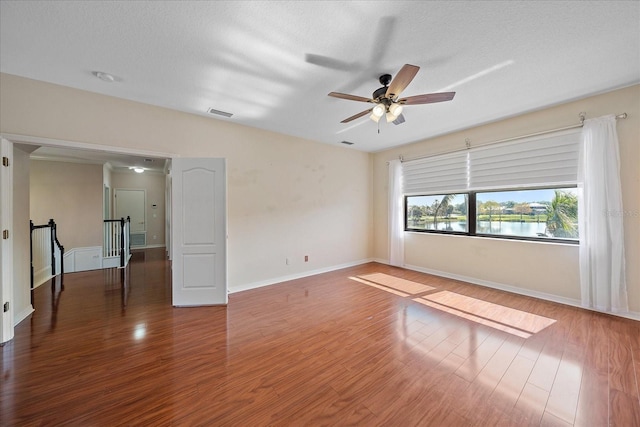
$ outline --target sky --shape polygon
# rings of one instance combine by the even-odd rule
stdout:
[[[491,200],[500,203],[510,201],[517,203],[551,201],[554,196],[554,189],[542,189],[540,190],[506,191],[496,192],[477,193],[477,202],[485,202]],[[443,198],[441,194],[434,196],[427,196],[411,197],[410,201],[410,205],[419,205],[417,206],[431,205],[434,200]],[[464,202],[464,195],[458,195],[451,203],[455,205]],[[563,189],[575,194],[577,190],[576,188]]]

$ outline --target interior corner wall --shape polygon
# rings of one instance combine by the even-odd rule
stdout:
[[[116,189],[144,189],[146,194],[145,218],[147,242],[147,246],[165,246],[165,194],[166,176],[161,174],[156,174],[147,172],[140,174],[129,172],[116,172],[112,174],[112,200]]]
[[[103,164],[103,219],[111,218],[112,205],[111,201],[112,197],[112,170],[109,163]],[[105,218],[105,212],[104,214],[105,208],[104,195],[105,187],[109,192],[109,214],[106,216],[109,218]]]
[[[640,311],[640,241],[640,95],[640,84],[492,123],[376,153],[373,162],[374,259],[388,260],[388,238],[387,197],[388,161],[402,156],[407,159],[465,148],[465,139],[470,139],[472,147],[500,140],[566,126],[578,123],[579,112],[587,112],[587,118],[626,112],[629,118],[618,121],[617,127],[620,145],[621,175],[624,212],[626,272],[630,310],[638,315]],[[579,249],[577,245],[459,236],[405,232],[405,263],[412,268],[470,280],[483,284],[507,286],[526,294],[548,296],[552,299],[576,303],[580,302],[579,265]]]
[[[13,303],[14,325],[26,318],[33,310],[30,298],[31,277],[30,272],[30,228],[29,171],[30,167],[29,154],[14,146],[13,153],[13,227],[12,231],[13,247]]]
[[[35,224],[46,224],[51,218],[56,222],[58,239],[67,252],[75,248],[102,246],[103,220],[103,165],[70,163],[54,161],[31,160],[30,165],[30,208],[31,218]]]
[[[226,120],[194,115],[0,73],[0,132],[174,154],[178,157],[215,157],[227,159],[228,205],[228,282],[231,291],[366,261],[371,257],[373,231],[372,227],[371,154],[235,124],[232,119]],[[309,255],[309,262],[304,262],[304,255]]]

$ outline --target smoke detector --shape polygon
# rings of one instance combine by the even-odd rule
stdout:
[[[94,71],[92,74],[101,80],[108,83],[111,83],[115,81],[115,77],[112,75],[104,72],[98,71]]]

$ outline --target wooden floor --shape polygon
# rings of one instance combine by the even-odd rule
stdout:
[[[161,249],[136,253],[123,283],[118,269],[67,274],[63,292],[43,284],[35,294],[36,312],[16,327],[14,339],[1,348],[0,426],[116,426],[120,425],[181,426],[347,425],[370,426],[527,426],[640,426],[640,323],[374,263],[230,295],[229,307],[171,308],[170,274]],[[528,330],[535,323],[540,331]]]

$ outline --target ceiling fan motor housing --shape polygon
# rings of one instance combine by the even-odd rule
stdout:
[[[381,87],[373,92],[372,99],[376,100],[377,101],[383,101],[386,96],[387,88],[388,87]]]
[[[388,86],[392,80],[392,76],[389,74],[384,74],[379,77],[379,81],[383,86],[373,92],[372,99],[377,100],[375,101],[383,102],[386,97],[386,93],[388,89]]]
[[[388,86],[392,80],[392,76],[389,74],[384,74],[379,77],[379,82],[384,86]]]

